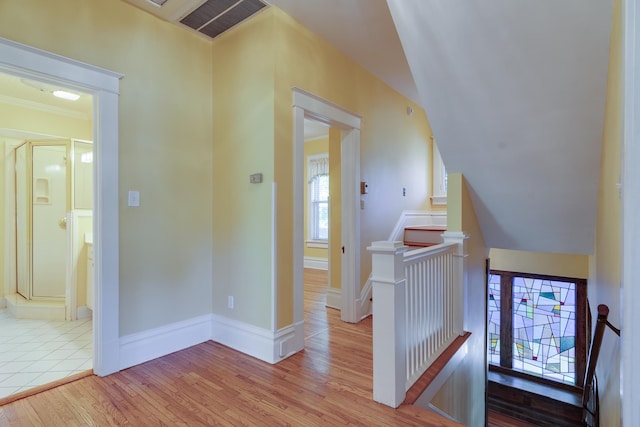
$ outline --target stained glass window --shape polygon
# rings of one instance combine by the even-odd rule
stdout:
[[[576,355],[575,351],[576,337],[576,287],[574,283],[518,277],[513,277],[513,369],[571,384],[576,383]]]
[[[487,357],[490,364],[555,381],[573,385],[580,384],[584,379],[584,371],[586,367],[586,342],[589,331],[586,325],[586,280],[492,270],[488,278],[488,321],[487,326],[488,344]],[[501,326],[501,321],[513,324]],[[506,290],[501,284],[507,285]]]
[[[500,365],[500,304],[501,276],[498,274],[490,274],[488,282],[489,289],[488,312],[488,355],[489,363]]]

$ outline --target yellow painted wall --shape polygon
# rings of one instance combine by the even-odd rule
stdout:
[[[273,251],[272,230],[273,226],[272,199],[274,176],[274,73],[275,47],[273,33],[274,22],[271,14],[261,13],[213,41],[213,70],[212,74],[213,96],[213,190],[214,207],[213,214],[213,309],[215,313],[265,328],[271,328],[272,264]],[[249,174],[263,173],[263,184],[249,184]],[[291,197],[278,183],[276,190],[278,199]],[[227,296],[234,296],[234,310],[227,308]],[[277,241],[286,238],[278,233]]]
[[[304,155],[305,159],[304,170],[305,181],[308,176],[308,157],[316,154],[329,153],[329,137],[305,141],[304,148]],[[310,239],[309,234],[309,209],[309,186],[308,184],[304,186],[304,237],[305,241]],[[315,258],[328,259],[328,249],[324,248],[319,248],[307,247],[305,242],[304,251],[304,256]],[[330,224],[330,234],[331,232],[331,222]]]
[[[121,196],[119,212],[120,240],[120,334],[127,335],[211,312],[211,293],[212,139],[212,67],[210,42],[118,0],[91,1],[69,0],[54,2],[43,0],[0,1],[0,36],[87,63],[123,73],[119,102],[119,192]],[[130,189],[140,190],[142,206],[133,209],[126,206],[126,192]]]
[[[466,287],[465,292],[465,317],[464,330],[472,333],[467,342],[468,348],[467,355],[450,378],[439,391],[432,401],[434,405],[447,413],[463,424],[470,426],[484,426],[485,414],[485,389],[486,355],[485,348],[486,326],[485,322],[486,308],[486,261],[488,253],[464,177],[459,173],[450,173],[448,181],[448,218],[453,216],[454,222],[448,224],[448,231],[460,231],[469,237],[465,242]]]
[[[86,119],[72,118],[26,108],[0,103],[0,129],[8,129],[26,131],[43,135],[58,136],[64,136],[74,139],[89,140],[93,140],[93,128],[91,119]]]
[[[621,174],[621,165],[623,130],[623,93],[622,89],[623,57],[623,33],[622,4],[621,0],[614,0],[613,5],[613,15],[609,62],[607,93],[600,176],[596,230],[595,255],[592,260],[592,273],[589,279],[589,299],[592,313],[595,320],[597,304],[607,304],[610,309],[609,321],[619,327],[621,323],[621,309],[620,304],[622,269],[622,205],[617,187]],[[599,360],[605,362],[597,364],[597,371],[601,411],[600,420],[602,426],[620,426],[620,338],[607,329],[604,336]]]
[[[275,179],[282,194],[292,194],[292,177],[293,118],[291,105],[292,87],[298,87],[362,116],[360,165],[361,179],[369,183],[369,194],[362,196],[366,208],[360,211],[361,229],[360,251],[361,255],[361,286],[366,281],[371,271],[371,259],[365,248],[373,241],[386,239],[403,210],[429,209],[430,183],[430,141],[431,131],[426,116],[421,108],[390,88],[322,39],[275,7],[264,13],[276,22],[275,127]],[[292,241],[293,237],[292,216],[292,197],[280,197],[278,201],[278,300],[279,308],[278,325],[282,327],[292,322]],[[337,253],[341,245],[332,240],[331,254]],[[407,115],[407,106],[413,107],[413,116]],[[402,187],[408,188],[406,197],[402,196]]]
[[[492,269],[498,270],[566,277],[588,279],[589,277],[589,256],[585,255],[569,254],[558,254],[510,250],[498,249],[492,248],[490,252],[491,266]]]

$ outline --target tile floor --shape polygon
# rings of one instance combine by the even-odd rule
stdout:
[[[0,309],[0,399],[16,393],[66,377],[92,368],[93,344],[91,319],[84,319],[76,321],[55,321],[16,319],[5,309]]]

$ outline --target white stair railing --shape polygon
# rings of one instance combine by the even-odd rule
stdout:
[[[373,243],[368,249],[372,254],[373,310],[373,371],[374,400],[395,408],[405,400],[406,392],[463,330],[464,234],[445,232],[443,244],[408,252],[408,248],[401,242],[382,241]]]

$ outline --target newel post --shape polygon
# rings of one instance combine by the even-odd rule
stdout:
[[[373,341],[373,397],[375,401],[396,408],[404,401],[406,394],[405,315],[405,285],[406,281],[404,263],[404,253],[408,248],[400,241],[377,241],[367,248],[372,255]]]
[[[456,254],[454,256],[454,287],[453,291],[454,297],[454,301],[459,301],[454,307],[454,323],[453,327],[454,331],[460,335],[464,335],[464,319],[467,301],[465,299],[467,283],[467,274],[466,261],[467,255],[465,245],[465,241],[470,237],[462,232],[452,231],[445,231],[442,235],[444,244],[457,244]]]

